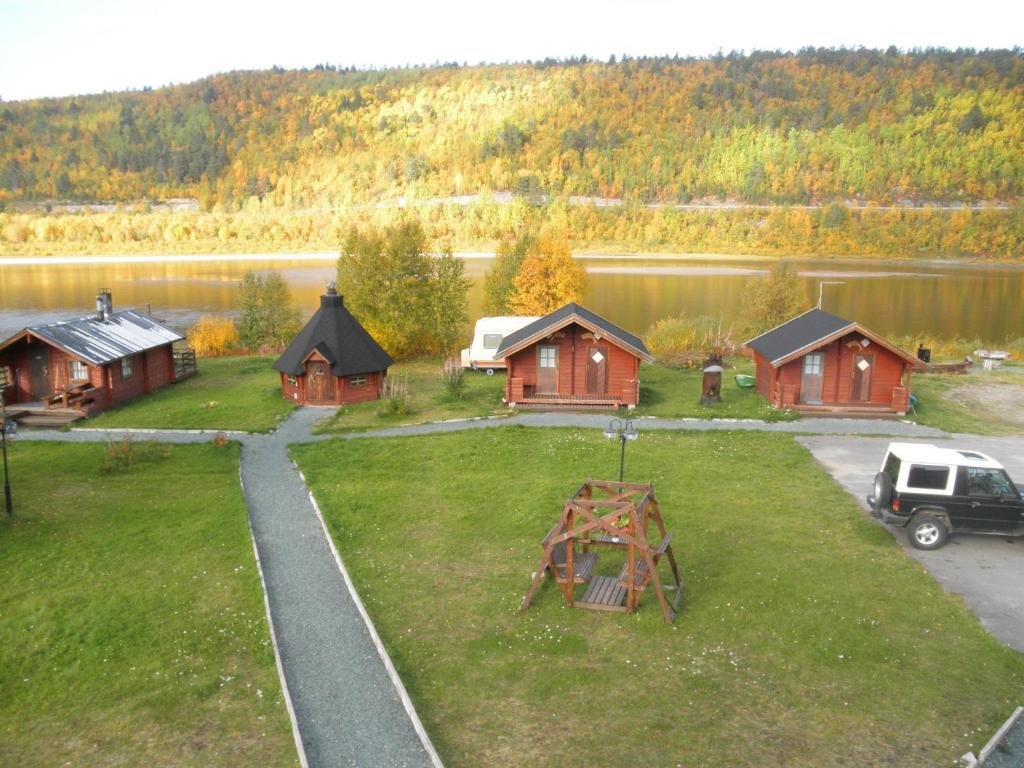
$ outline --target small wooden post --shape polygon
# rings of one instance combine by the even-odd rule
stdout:
[[[718,355],[713,355],[706,360],[703,369],[703,380],[702,395],[700,401],[702,405],[709,405],[721,402],[721,383],[722,373],[724,369],[722,365],[722,358]]]

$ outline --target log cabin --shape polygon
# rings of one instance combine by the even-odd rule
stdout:
[[[193,350],[173,348],[185,337],[151,317],[134,309],[114,312],[110,292],[104,291],[97,296],[95,315],[26,328],[0,343],[0,365],[9,384],[4,393],[5,404],[21,417],[43,419],[63,413],[68,417],[91,415],[133,399],[195,373],[195,356]]]
[[[746,342],[745,346],[753,352],[756,370],[756,389],[776,408],[792,408],[806,412],[869,413],[905,415],[909,407],[912,371],[924,368],[922,362],[857,322],[847,320],[814,308]]]
[[[652,362],[653,358],[641,339],[578,304],[570,303],[535,321],[504,338],[495,356],[505,359],[507,374],[504,400],[511,407],[542,409],[559,408],[634,408],[639,402],[639,367],[641,362]]]
[[[320,406],[343,405],[379,399],[388,370],[393,360],[347,309],[334,284],[330,283],[318,309],[301,331],[272,366],[280,373],[283,398],[297,403]]]

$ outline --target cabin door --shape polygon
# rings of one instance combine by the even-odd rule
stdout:
[[[538,346],[537,384],[537,394],[555,394],[558,390],[558,369],[557,356],[558,348],[554,346]]]
[[[812,352],[804,356],[801,380],[800,401],[807,404],[822,404],[824,352]]]
[[[608,347],[592,346],[588,348],[587,371],[587,393],[593,395],[603,395],[607,394],[608,370]]]
[[[858,354],[853,357],[851,396],[853,402],[866,402],[870,401],[872,373],[875,355],[862,355]]]
[[[327,363],[320,361],[312,361],[307,364],[307,400],[311,402],[333,402],[332,381]]]
[[[52,393],[51,379],[49,373],[49,351],[46,347],[42,349],[34,350],[29,353],[30,381],[31,390],[30,397],[36,400],[41,400],[49,397]]]

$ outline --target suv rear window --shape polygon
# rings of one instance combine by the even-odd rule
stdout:
[[[908,488],[935,490],[944,490],[947,486],[950,474],[950,467],[940,466],[929,466],[915,465],[910,468],[907,481]]]

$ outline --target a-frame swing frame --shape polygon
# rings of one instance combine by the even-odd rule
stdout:
[[[543,554],[521,606],[524,611],[533,600],[546,574],[556,582],[570,606],[612,611],[633,612],[637,607],[642,593],[649,584],[654,590],[666,622],[672,624],[679,609],[683,588],[683,584],[671,545],[671,534],[667,532],[654,493],[653,485],[588,479],[564,505],[559,519],[541,543]],[[627,562],[617,578],[591,575],[597,561],[591,547],[611,547],[627,550]],[[666,588],[658,576],[657,567],[662,557],[667,557],[674,582],[675,597],[671,605],[665,597]],[[575,585],[582,582],[589,584],[582,598],[574,598]],[[658,543],[652,546],[648,537],[652,523],[659,533]],[[576,552],[576,543],[582,546],[581,553]]]

